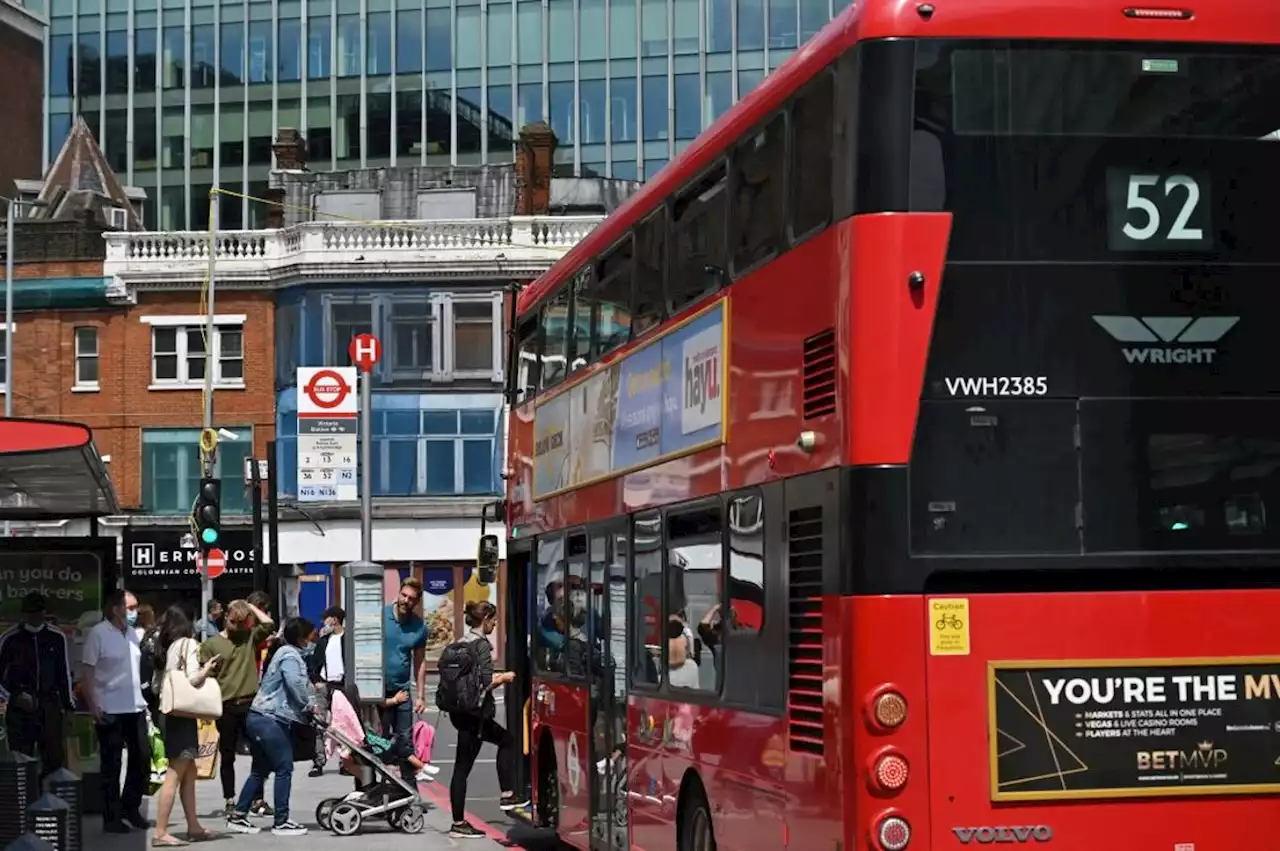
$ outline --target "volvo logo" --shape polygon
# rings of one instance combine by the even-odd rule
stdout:
[[[1052,828],[1046,825],[1036,825],[1032,826],[987,826],[962,828],[954,826],[951,830],[962,844],[976,843],[981,844],[1048,842],[1053,838]]]

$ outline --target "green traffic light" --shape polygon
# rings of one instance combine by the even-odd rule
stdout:
[[[211,545],[217,542],[218,534],[217,530],[210,528],[204,528],[201,533],[201,538],[203,543]]]

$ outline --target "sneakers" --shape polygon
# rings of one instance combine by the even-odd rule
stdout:
[[[415,780],[419,783],[431,782],[440,771],[440,767],[426,763],[415,775]]]
[[[502,796],[499,801],[501,810],[505,812],[523,808],[529,805],[530,801],[526,798],[513,794]]]
[[[315,778],[323,776],[324,772],[324,768],[319,766],[313,766],[308,772],[308,777]]]
[[[252,835],[260,833],[260,828],[249,821],[248,815],[243,813],[234,812],[226,818],[227,829],[233,832]]]
[[[259,817],[273,817],[275,813],[274,809],[267,804],[264,800],[257,800],[251,807],[250,814]]]
[[[236,806],[237,802],[235,797],[230,798],[226,798],[224,804],[224,809],[223,814],[225,818],[230,819],[236,812]]]
[[[462,823],[455,823],[451,828],[448,835],[452,838],[465,838],[469,839],[476,838],[484,838],[485,834],[468,823],[464,822]]]
[[[300,836],[305,835],[309,832],[306,827],[290,819],[284,822],[274,825],[271,831],[273,835],[282,836]]]

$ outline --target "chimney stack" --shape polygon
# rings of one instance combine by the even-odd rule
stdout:
[[[553,130],[543,121],[524,126],[520,131],[516,149],[515,173],[516,177],[516,205],[515,214],[521,216],[546,215],[550,208],[550,186],[552,174],[554,153],[557,146],[557,140]]]
[[[266,229],[277,229],[284,226],[284,211],[281,205],[286,197],[285,181],[282,177],[282,173],[307,171],[307,162],[308,150],[306,141],[296,128],[281,127],[272,148],[275,160],[275,167],[271,173],[270,188],[266,191],[265,199],[272,202],[269,206],[264,217]]]

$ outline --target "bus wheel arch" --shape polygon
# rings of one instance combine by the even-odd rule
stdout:
[[[704,785],[697,771],[691,768],[686,771],[681,783],[677,807],[677,848],[681,851],[715,851],[716,847],[713,821]]]
[[[537,804],[538,822],[544,826],[554,828],[558,826],[559,808],[559,784],[554,739],[550,730],[544,727],[538,739],[537,764],[539,794]]]

